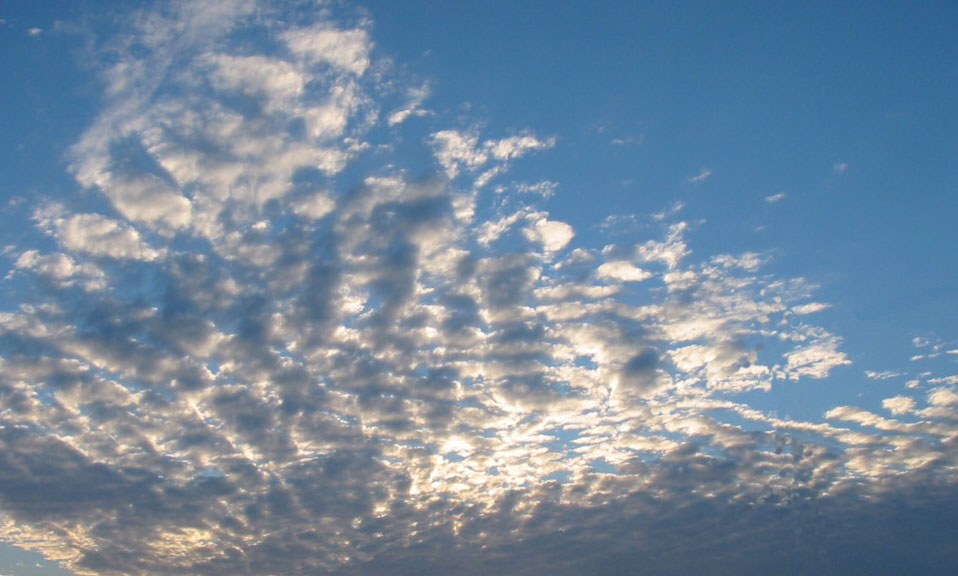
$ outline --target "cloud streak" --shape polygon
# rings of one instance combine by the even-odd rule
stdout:
[[[703,168],[698,174],[688,179],[688,182],[695,184],[703,182],[711,176],[712,172],[711,168]]]

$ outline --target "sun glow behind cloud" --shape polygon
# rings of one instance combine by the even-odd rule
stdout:
[[[461,559],[488,549],[508,556],[514,537],[541,554],[550,535],[575,547],[628,526],[636,555],[648,552],[640,536],[694,533],[690,502],[744,534],[754,527],[784,538],[773,513],[801,501],[849,515],[842,493],[875,499],[896,482],[953,480],[955,382],[942,381],[924,396],[887,398],[885,416],[852,406],[831,407],[819,422],[789,419],[751,407],[741,394],[822,379],[849,362],[838,336],[812,322],[824,308],[809,281],[764,273],[764,257],[750,252],[696,258],[693,228],[672,209],[651,238],[623,238],[599,250],[577,245],[574,227],[553,218],[520,183],[493,190],[515,164],[549,153],[558,138],[529,131],[504,135],[439,124],[422,144],[434,154],[433,177],[414,177],[389,154],[396,131],[429,115],[423,85],[405,86],[376,55],[368,21],[357,17],[351,26],[321,10],[290,19],[254,2],[178,3],[135,17],[137,33],[111,47],[118,58],[103,70],[107,104],[71,152],[76,182],[109,201],[101,210],[42,199],[33,207],[33,221],[57,248],[14,247],[12,280],[27,280],[31,288],[18,307],[0,312],[0,434],[5,538],[69,563],[78,573],[293,573],[381,566],[382,558],[443,563],[443,547],[451,542]],[[749,520],[727,521],[745,509],[757,509]],[[703,183],[712,172],[705,168],[689,182]]]

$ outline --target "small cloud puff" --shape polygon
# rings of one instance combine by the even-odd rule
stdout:
[[[628,282],[640,282],[651,277],[651,273],[626,261],[619,260],[606,262],[599,266],[597,270],[597,274],[600,279],[604,279]]]
[[[884,399],[882,402],[883,407],[894,415],[898,416],[908,414],[914,411],[916,404],[913,398],[902,396],[896,396],[896,397]]]
[[[786,193],[776,193],[776,194],[765,197],[765,201],[770,204],[772,204],[780,202],[786,198]]]
[[[546,218],[540,218],[534,222],[532,226],[525,228],[526,237],[535,242],[541,243],[547,255],[550,255],[562,249],[571,241],[574,236],[574,232],[572,227],[566,223],[558,221],[547,220]]]

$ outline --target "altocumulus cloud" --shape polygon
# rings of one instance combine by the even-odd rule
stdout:
[[[529,132],[495,135],[444,125],[437,115],[418,113],[429,94],[420,84],[405,86],[375,50],[368,20],[319,8],[286,13],[271,4],[236,2],[174,2],[129,17],[136,33],[112,39],[102,72],[105,106],[72,149],[71,169],[78,183],[107,201],[82,209],[43,199],[32,208],[35,225],[51,242],[8,249],[21,300],[0,313],[0,520],[4,539],[62,561],[79,574],[484,574],[496,570],[511,574],[870,573],[941,570],[956,558],[956,398],[953,381],[928,377],[933,388],[885,400],[885,414],[836,405],[819,421],[794,420],[760,411],[741,399],[780,383],[800,386],[848,363],[839,336],[808,322],[820,304],[809,281],[765,275],[763,256],[745,252],[696,260],[691,229],[672,212],[657,235],[592,249],[576,245],[575,230],[536,205],[513,183],[491,190],[513,164],[547,152],[558,140]],[[432,152],[434,177],[413,178],[389,156],[397,130],[426,118],[436,127],[419,145]]]

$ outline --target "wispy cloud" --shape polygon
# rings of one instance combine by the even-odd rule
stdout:
[[[786,193],[776,193],[776,194],[765,197],[765,201],[770,204],[772,204],[780,202],[786,198]]]
[[[644,134],[640,134],[637,136],[630,136],[615,138],[610,141],[610,144],[614,146],[619,146],[640,145],[644,143],[645,138]]]
[[[703,182],[711,176],[712,172],[711,168],[703,168],[698,174],[688,179],[689,183],[699,183]]]
[[[534,194],[547,199],[553,197],[558,186],[557,182],[546,180],[534,184],[522,183],[516,185],[516,191],[521,194]]]
[[[432,142],[436,157],[450,179],[455,179],[463,168],[472,174],[483,169],[473,182],[477,188],[484,186],[490,179],[504,170],[510,161],[520,158],[531,152],[550,148],[555,145],[555,138],[542,140],[531,134],[524,134],[496,140],[487,140],[480,142],[479,137],[475,130],[464,132],[448,129],[435,132],[432,136]]]
[[[865,371],[865,375],[870,379],[877,380],[884,380],[899,377],[903,375],[899,372],[891,371],[883,371],[879,372],[875,371]]]
[[[429,94],[429,87],[425,85],[418,87],[409,89],[407,94],[406,101],[402,106],[392,111],[387,118],[388,125],[394,126],[403,122],[410,117],[419,117],[429,115],[429,111],[421,107],[423,103]]]
[[[606,217],[599,226],[602,231],[609,233],[630,233],[635,231],[638,227],[639,219],[636,214],[613,214]]]

